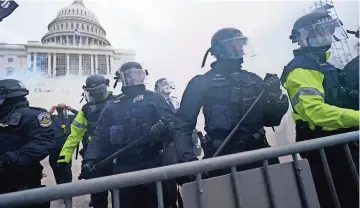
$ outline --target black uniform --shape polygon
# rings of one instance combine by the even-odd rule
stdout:
[[[62,115],[60,114],[52,116],[55,131],[55,138],[56,144],[52,150],[49,156],[49,163],[53,171],[55,178],[57,184],[67,183],[72,181],[71,161],[70,163],[62,163],[58,165],[57,161],[60,153],[65,142],[67,138],[70,134],[70,126],[74,119],[76,114],[79,112],[75,110],[71,110],[71,112],[75,115]]]
[[[29,93],[18,80],[0,80],[0,194],[41,187],[42,172],[43,168],[40,162],[49,155],[49,152],[55,143],[54,138],[54,130],[52,124],[51,115],[43,109],[29,107],[29,104],[25,97]],[[50,203],[39,205],[33,207],[49,207]]]
[[[106,157],[109,153],[109,147],[113,147],[116,150],[122,149],[137,139],[145,135],[142,140],[130,149],[117,157],[114,162],[114,174],[124,173],[162,166],[161,153],[163,149],[163,139],[157,139],[158,137],[150,133],[153,126],[162,118],[166,119],[172,117],[173,113],[163,97],[153,92],[146,90],[144,84],[138,84],[134,86],[123,86],[122,90],[124,94],[120,95],[105,107],[100,117],[93,135],[85,155],[82,173],[85,177],[93,165]],[[124,208],[147,208],[157,207],[157,201],[155,184],[147,184],[128,188],[120,189],[120,205]],[[175,182],[172,183],[173,192],[164,187],[164,194],[165,207],[170,207],[171,200],[168,196],[169,193],[173,193],[176,201],[177,192]],[[128,62],[123,65],[121,69],[130,63],[134,65],[125,69],[130,71],[136,67],[138,74],[142,71],[141,65],[134,62]]]
[[[175,137],[174,141],[179,158],[179,162],[187,162],[197,159],[193,152],[192,134],[195,127],[200,109],[203,108],[205,120],[205,130],[210,141],[203,147],[205,158],[212,157],[221,144],[244,115],[263,89],[263,80],[255,74],[241,69],[242,59],[236,56],[235,51],[232,55],[232,59],[221,56],[218,53],[220,49],[214,50],[215,42],[211,49],[212,53],[217,57],[218,61],[211,64],[212,69],[205,74],[194,77],[188,84],[183,95],[180,107],[177,112],[175,117],[174,124]],[[281,100],[280,80],[274,76],[270,76],[265,79],[276,81],[275,94],[267,90],[260,101],[254,107],[243,121],[237,131],[219,155],[223,155],[269,147],[269,145],[266,140],[264,126],[276,126],[280,124],[281,119],[288,109],[288,100],[285,95]],[[225,28],[215,34],[212,41],[219,43],[220,41],[214,41],[220,35],[220,39],[229,40],[233,39],[238,40],[242,35],[240,31],[234,28]],[[237,169],[246,169],[261,166],[261,163],[256,163],[243,166]],[[272,159],[269,163],[277,163],[279,159]],[[221,171],[213,174],[216,175],[226,173]],[[237,48],[241,48],[240,44]]]

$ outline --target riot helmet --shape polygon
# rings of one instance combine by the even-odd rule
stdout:
[[[145,82],[145,78],[148,74],[147,70],[144,70],[140,64],[136,62],[127,62],[123,64],[116,73],[116,75],[117,79],[121,81],[123,87],[128,87],[138,85],[143,85]]]
[[[214,34],[211,40],[211,47],[207,51],[205,55],[203,60],[202,67],[205,65],[206,59],[209,52],[218,59],[232,60],[241,59],[247,56],[252,56],[254,55],[248,46],[248,37],[244,36],[242,32],[238,29],[230,27],[221,29]]]
[[[174,83],[169,80],[166,78],[159,78],[155,83],[155,87],[154,91],[159,94],[170,95],[172,90],[176,88],[175,87]]]
[[[18,80],[12,79],[2,79],[4,80],[0,80],[0,106],[4,102],[6,98],[13,98],[20,97],[24,97],[29,94],[29,92],[26,88],[23,83]]]
[[[82,87],[84,91],[84,96],[87,102],[94,104],[102,101],[107,97],[108,93],[107,87],[109,87],[109,80],[104,77],[105,76],[98,74],[94,74],[96,75],[91,75],[86,79],[86,83],[87,84]]]
[[[298,43],[303,50],[310,52],[325,52],[330,49],[333,40],[338,41],[348,38],[345,31],[343,30],[341,21],[337,18],[333,18],[325,11],[315,11],[303,16],[297,20],[294,24],[290,37],[293,43]]]

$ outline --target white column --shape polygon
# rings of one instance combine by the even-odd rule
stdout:
[[[48,77],[51,77],[51,53],[48,53],[48,60],[47,58],[48,62]]]
[[[116,74],[115,73],[118,69],[115,68],[114,60],[114,56],[112,54],[110,57],[110,64],[112,72],[112,74]]]
[[[34,56],[33,67],[33,73],[37,73],[37,57],[36,52],[34,52]]]
[[[83,55],[79,54],[79,76],[82,76],[82,56]]]
[[[66,54],[67,64],[67,69],[66,67],[67,72],[66,70],[66,75],[69,75],[70,69],[70,63],[69,58],[69,54]]]
[[[107,71],[107,75],[110,75],[110,71],[109,62],[109,57],[110,56],[106,55],[106,65]]]
[[[79,39],[79,45],[82,45],[82,36],[80,36]]]
[[[95,74],[94,66],[93,61],[94,63],[94,59],[93,54],[89,55],[91,56],[91,64],[90,62],[91,69],[90,74]]]
[[[97,74],[99,73],[98,68],[98,55],[95,55],[95,71],[94,69],[96,75]]]
[[[27,56],[27,68],[30,68],[31,64],[31,53],[28,53]]]
[[[53,76],[55,77],[57,75],[56,64],[56,53],[54,53],[53,56]]]
[[[93,37],[92,40],[92,45],[95,45],[95,41]]]

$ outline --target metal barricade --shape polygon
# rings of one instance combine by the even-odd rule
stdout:
[[[231,168],[231,173],[230,175],[234,192],[235,207],[241,208],[241,197],[236,175],[238,173],[234,167],[240,165],[246,164],[258,161],[263,161],[263,168],[264,178],[266,185],[266,189],[270,203],[269,207],[273,208],[277,208],[276,200],[274,200],[273,185],[269,179],[271,176],[269,170],[272,168],[268,164],[269,159],[287,155],[293,155],[293,167],[295,172],[295,176],[301,199],[302,207],[310,208],[307,200],[304,179],[300,173],[300,162],[296,156],[297,153],[315,150],[320,150],[321,158],[331,192],[335,207],[340,207],[336,191],[334,186],[324,150],[328,147],[343,144],[347,159],[351,169],[355,184],[358,190],[359,180],[357,171],[349,149],[348,143],[359,141],[359,131],[300,142],[293,144],[267,148],[235,154],[197,161],[155,168],[150,170],[144,170],[82,181],[42,188],[22,191],[0,195],[0,207],[6,207],[35,204],[61,199],[66,199],[66,203],[67,207],[71,207],[71,198],[77,196],[104,191],[111,190],[113,194],[113,207],[117,208],[120,207],[118,189],[148,183],[156,182],[156,187],[158,199],[158,208],[164,208],[161,180],[162,181],[188,175],[196,175],[197,190],[199,195],[203,193],[201,173],[219,169]],[[197,205],[193,207],[203,208],[207,199],[200,196]]]

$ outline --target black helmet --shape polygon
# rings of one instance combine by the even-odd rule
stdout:
[[[137,85],[144,84],[145,78],[147,74],[148,76],[148,71],[143,69],[143,68],[139,63],[135,62],[126,62],[120,67],[116,73],[115,72],[116,78],[115,76],[116,81],[120,80],[121,81],[123,86],[127,87],[128,86],[132,86]]]
[[[29,94],[29,92],[25,87],[22,82],[12,79],[2,79],[4,80],[0,80],[0,105],[4,102],[6,98],[12,98],[19,97],[23,96],[23,97]]]
[[[248,38],[244,36],[242,32],[238,29],[237,28],[227,27],[229,28],[224,28],[216,32],[213,36],[211,40],[211,48],[208,49],[205,55],[203,60],[202,67],[206,64],[205,63],[207,56],[209,52],[213,55],[218,59],[241,59],[245,56],[244,50],[244,46],[247,45]]]
[[[94,104],[102,101],[107,97],[108,93],[107,88],[109,85],[109,80],[104,77],[105,76],[98,74],[94,74],[96,75],[90,75],[86,80],[86,85],[83,86],[84,91],[84,95],[87,102]]]
[[[309,50],[313,50],[323,52],[329,49],[331,45],[333,39],[337,41],[348,37],[344,31],[337,31],[338,27],[342,30],[342,24],[340,20],[336,18],[332,18],[326,11],[316,11],[305,15],[298,19],[294,24],[290,37],[293,43],[298,43],[301,48],[306,48]],[[345,35],[346,37],[340,37]]]

